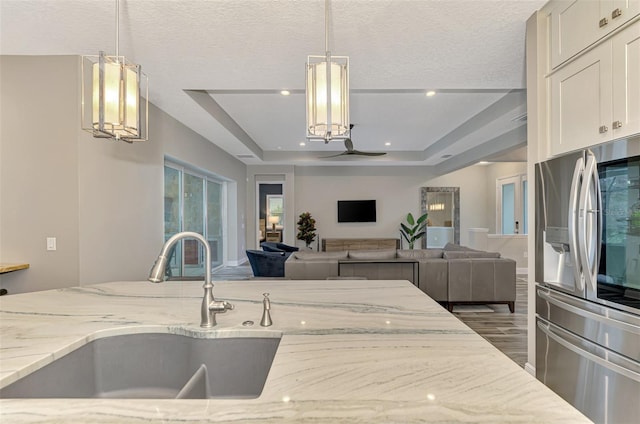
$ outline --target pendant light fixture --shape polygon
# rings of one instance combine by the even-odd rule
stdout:
[[[116,49],[115,56],[107,56],[101,50],[98,56],[82,56],[82,128],[92,133],[94,137],[121,140],[131,143],[138,141],[146,141],[148,130],[148,77],[141,72],[141,66],[127,62],[124,56],[119,56],[119,0],[116,0]]]
[[[326,143],[334,139],[344,140],[349,137],[350,124],[349,119],[349,97],[348,56],[332,56],[329,47],[329,0],[325,0],[325,56],[308,56],[306,70],[306,77],[307,139],[314,140],[322,140]]]

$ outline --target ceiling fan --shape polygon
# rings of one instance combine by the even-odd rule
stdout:
[[[347,137],[344,141],[346,151],[335,155],[324,156],[320,158],[332,158],[336,157],[353,155],[368,156],[381,156],[386,155],[386,152],[367,152],[356,150],[354,149],[352,139]],[[350,124],[350,134],[355,124]]]

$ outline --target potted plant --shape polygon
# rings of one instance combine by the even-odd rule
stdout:
[[[310,248],[311,243],[314,241],[316,236],[315,219],[311,217],[310,212],[305,212],[299,215],[299,219],[297,223],[298,227],[297,239],[305,242],[307,248]]]
[[[414,249],[415,242],[426,235],[426,227],[427,213],[425,213],[419,217],[416,221],[411,213],[408,213],[406,218],[407,226],[405,223],[401,223],[401,229],[400,231],[403,237],[409,244],[409,249]]]

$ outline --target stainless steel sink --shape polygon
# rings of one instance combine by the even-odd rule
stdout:
[[[217,398],[257,398],[261,393],[279,344],[280,338],[227,338],[205,339],[169,334],[145,333],[102,338],[89,343],[0,390],[0,398],[163,398],[194,399]]]

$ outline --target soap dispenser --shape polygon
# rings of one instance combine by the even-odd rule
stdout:
[[[272,325],[272,320],[270,314],[270,304],[269,293],[263,293],[264,298],[263,301],[263,313],[260,325],[264,327],[267,327]]]

